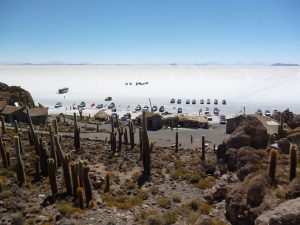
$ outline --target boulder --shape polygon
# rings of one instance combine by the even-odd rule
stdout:
[[[297,199],[289,200],[281,204],[273,211],[271,216],[269,220],[269,225],[299,225],[300,223],[300,198],[295,198]]]
[[[232,148],[239,148],[245,146],[250,146],[257,149],[262,148],[266,148],[266,147],[268,143],[268,136],[266,128],[263,125],[255,116],[248,116],[240,118],[240,122],[239,125],[236,129],[232,134],[230,138],[225,141],[225,144],[227,149]]]
[[[248,184],[247,197],[247,203],[251,208],[260,206],[263,200],[265,195],[266,195],[267,189],[269,187],[267,178],[265,175],[259,174],[258,174],[251,179]]]
[[[228,171],[232,172],[236,170],[237,169],[236,165],[237,167],[237,156],[238,152],[237,149],[233,148],[231,148],[226,151],[226,162]]]
[[[243,181],[246,177],[247,176],[252,173],[256,172],[258,170],[258,166],[251,163],[247,163],[247,164],[243,166],[239,169],[237,173],[237,178],[238,176],[239,180]]]
[[[285,192],[286,196],[287,199],[291,199],[295,198],[300,197],[300,179],[299,177],[294,179],[289,183],[289,185],[287,187],[286,194]]]

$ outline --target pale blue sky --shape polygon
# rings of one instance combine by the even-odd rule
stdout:
[[[262,61],[268,63],[282,62],[287,63],[300,63],[300,0],[294,0],[131,0],[11,0],[0,0],[0,63],[44,63],[54,61],[61,61],[69,63],[140,63],[201,63],[210,62],[233,63],[240,62],[251,63],[257,61]]]

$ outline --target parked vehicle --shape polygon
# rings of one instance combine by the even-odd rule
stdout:
[[[170,103],[173,103],[171,104],[175,103],[175,99],[173,97],[170,101]]]
[[[181,104],[181,99],[178,99],[177,102],[177,104]]]
[[[165,110],[164,106],[160,106],[159,111],[159,112],[163,113]]]
[[[207,104],[210,104],[210,99],[207,99]]]
[[[216,98],[214,101],[215,106],[216,105],[218,105],[218,100]]]
[[[220,124],[226,124],[226,119],[225,115],[221,115],[220,118]]]
[[[108,105],[108,109],[110,109],[115,108],[115,104],[113,102]]]
[[[62,88],[58,90],[59,95],[60,94],[64,94],[68,92],[69,90],[69,88],[65,87],[66,88]]]
[[[220,111],[217,107],[215,108],[214,109],[214,113],[215,115],[219,115],[219,111]]]
[[[99,104],[95,107],[98,109],[99,109],[103,108],[103,104]]]
[[[190,104],[190,100],[188,100],[190,99],[186,100],[186,104]]]
[[[200,101],[200,104],[204,104],[204,100],[202,98]]]
[[[86,104],[83,100],[78,106],[78,107],[82,108],[86,107]]]
[[[206,107],[204,114],[207,115],[211,114],[210,113],[210,111],[208,107]]]
[[[110,97],[105,98],[105,101],[112,101],[112,97],[108,96]]]
[[[58,108],[62,107],[62,103],[61,102],[57,102],[55,106],[53,107]]]
[[[149,110],[149,106],[145,105],[142,110],[147,111]]]
[[[111,110],[112,112],[116,112],[116,108],[112,108]]]
[[[182,113],[182,108],[180,106],[177,111],[178,113]]]
[[[156,112],[158,108],[156,107],[158,106],[154,105],[151,110],[152,112]]]
[[[222,104],[225,105],[227,104],[225,98],[223,101],[222,99]]]
[[[135,109],[135,111],[140,111],[141,110],[141,106],[139,105],[137,105]]]
[[[194,98],[192,101],[192,104],[196,104],[196,100]]]
[[[271,114],[270,110],[266,110],[265,112],[265,116],[270,117],[271,115]]]
[[[259,108],[256,113],[258,115],[263,115],[262,112],[261,108],[260,110]]]

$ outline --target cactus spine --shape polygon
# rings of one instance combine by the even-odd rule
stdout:
[[[83,184],[85,192],[86,200],[86,204],[88,208],[89,204],[89,203],[92,199],[92,186],[91,181],[89,175],[90,168],[88,166],[84,166],[83,169]]]
[[[50,184],[51,188],[52,196],[55,196],[58,192],[57,182],[56,175],[56,167],[54,159],[51,158],[47,160],[47,163],[49,171],[49,176]]]
[[[14,138],[15,143],[16,157],[16,167],[17,177],[18,181],[20,184],[21,185],[26,182],[26,179],[24,166],[21,155],[20,150],[19,142],[19,138],[20,137],[16,136]]]
[[[77,117],[75,112],[74,115],[74,145],[75,149],[77,152],[80,151],[80,128],[78,128]]]
[[[202,139],[202,144],[201,159],[203,161],[205,161],[205,137],[203,134]]]
[[[2,134],[5,134],[6,132],[6,126],[5,125],[4,116],[1,116],[1,122]]]
[[[133,120],[129,120],[129,133],[130,141],[131,149],[133,149],[135,144],[134,143],[134,133],[133,128],[134,130],[134,125],[132,121]]]
[[[7,152],[5,147],[1,136],[0,137],[0,150],[1,154],[2,162],[4,168],[8,168],[7,156]]]
[[[297,149],[295,145],[292,145],[290,149],[289,160],[290,167],[290,171],[289,178],[291,182],[296,176],[297,164]]]
[[[274,184],[275,182],[276,171],[277,161],[278,154],[276,150],[274,148],[272,151],[271,149],[269,160],[269,176],[271,179],[271,183]]]

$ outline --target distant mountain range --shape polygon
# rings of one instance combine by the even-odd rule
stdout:
[[[299,64],[292,64],[280,63],[276,63],[271,65],[272,66],[300,66]]]

